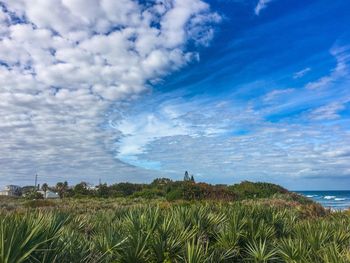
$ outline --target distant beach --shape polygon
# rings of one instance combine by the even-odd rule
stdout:
[[[329,208],[336,210],[344,210],[350,208],[350,191],[296,191],[296,192],[305,196],[319,203],[324,206],[324,207]]]

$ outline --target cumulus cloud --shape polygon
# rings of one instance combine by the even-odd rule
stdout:
[[[26,177],[35,172],[43,173],[52,180],[74,176],[81,172],[81,179],[102,176],[121,175],[125,169],[136,169],[115,159],[110,148],[119,138],[117,133],[109,131],[103,124],[106,112],[113,102],[134,99],[150,88],[150,83],[154,83],[171,72],[177,70],[198,57],[196,51],[189,49],[190,43],[197,45],[206,44],[212,36],[212,25],[220,20],[219,15],[210,11],[209,5],[199,0],[189,0],[157,1],[142,4],[136,1],[126,0],[117,1],[109,0],[58,0],[38,1],[13,0],[0,2],[0,143],[0,162],[3,168],[0,177],[3,181],[19,176]],[[147,175],[146,171],[138,171]]]

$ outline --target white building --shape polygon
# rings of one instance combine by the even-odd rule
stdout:
[[[16,185],[9,185],[5,186],[4,190],[0,191],[0,195],[5,196],[20,196],[21,194],[21,187]]]
[[[56,193],[49,190],[45,191],[47,192],[41,190],[39,191],[37,191],[37,192],[42,194],[45,199],[54,199],[59,198],[59,195]]]

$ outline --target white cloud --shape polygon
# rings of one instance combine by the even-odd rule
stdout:
[[[305,75],[310,71],[312,70],[310,69],[312,68],[308,67],[306,68],[305,68],[301,70],[294,73],[293,77],[294,79],[298,79],[303,77]]]
[[[262,10],[266,8],[271,1],[272,3],[272,0],[259,0],[254,10],[255,14],[256,15],[258,16]]]
[[[339,112],[345,109],[345,105],[346,101],[345,102],[341,102],[337,101],[339,102],[333,102],[326,105],[320,107],[314,110],[309,114],[309,118],[316,120],[332,120],[340,118]]]
[[[124,122],[116,121],[113,126],[123,134],[119,144],[119,156],[129,163],[156,171],[161,170],[174,178],[187,169],[198,179],[215,183],[221,182],[230,183],[248,180],[270,181],[283,184],[287,187],[302,188],[307,181],[312,187],[312,178],[319,181],[334,182],[334,188],[341,187],[349,175],[349,148],[346,143],[350,138],[348,128],[350,124],[347,117],[338,118],[341,110],[346,109],[349,99],[349,92],[344,88],[350,82],[344,82],[342,86],[337,87],[337,92],[328,88],[320,92],[301,87],[274,90],[261,97],[242,103],[233,94],[214,97],[192,97],[188,99],[180,99],[186,96],[186,90],[182,89],[162,95],[138,101],[137,105],[117,113],[124,116]]]
[[[330,52],[332,56],[336,59],[336,64],[335,68],[331,70],[330,74],[326,75],[315,81],[307,84],[306,88],[311,89],[318,89],[326,87],[328,87],[343,77],[347,77],[347,76],[349,72],[348,64],[350,60],[350,46],[344,46],[340,47],[333,47]]]
[[[147,156],[150,145],[162,140],[168,140],[176,144],[179,137],[189,140],[189,138],[214,138],[225,134],[232,128],[234,131],[238,125],[243,126],[248,120],[246,115],[242,118],[236,117],[233,119],[238,123],[232,123],[233,115],[226,109],[230,106],[226,101],[218,103],[202,98],[196,98],[186,103],[183,99],[177,99],[163,100],[161,95],[160,98],[154,98],[151,102],[145,101],[140,101],[141,105],[147,103],[140,108],[138,103],[134,108],[124,110],[123,116],[123,120],[118,120],[111,125],[122,134],[121,139],[118,144],[118,158],[132,164],[143,167],[148,162],[153,162]],[[162,163],[172,159],[165,150],[165,155],[164,159],[155,161],[161,166]],[[218,118],[217,113],[222,110],[225,114]],[[249,115],[249,119],[253,122],[253,117]],[[184,154],[188,151],[192,149],[184,149]],[[167,145],[163,148],[167,149]]]
[[[273,90],[264,96],[263,100],[266,102],[272,101],[273,100],[282,96],[285,96],[290,94],[294,92],[295,90],[296,89],[288,88],[290,89]]]
[[[218,22],[219,16],[211,12],[208,5],[199,0],[189,0],[157,1],[143,5],[136,1],[126,0],[88,0],[50,0],[46,1],[34,0],[11,0],[2,2],[7,8],[0,8],[0,160],[2,167],[0,178],[3,182],[22,176],[24,178],[35,172],[46,174],[50,180],[72,176],[77,180],[80,169],[88,179],[98,176],[124,175],[119,169],[132,169],[135,175],[135,169],[122,163],[114,158],[112,146],[119,136],[104,126],[105,112],[118,101],[132,99],[149,89],[149,84],[182,67],[197,57],[196,51],[188,48],[190,42],[206,42],[213,36],[209,30],[207,34],[196,34],[201,28],[208,29],[212,23]],[[137,173],[148,174],[140,169]]]

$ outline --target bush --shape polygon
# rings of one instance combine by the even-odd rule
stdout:
[[[32,208],[47,207],[54,207],[58,205],[53,201],[49,200],[43,200],[37,199],[39,200],[31,200],[24,203],[24,207],[28,208]]]
[[[173,189],[166,194],[166,199],[169,201],[173,201],[183,199],[183,191],[181,189],[177,188],[178,189]]]
[[[141,197],[142,198],[151,199],[160,197],[164,197],[165,194],[164,191],[162,191],[158,189],[144,189],[144,190],[137,192],[135,192],[132,196],[132,197],[137,198]]]
[[[56,209],[18,210],[0,214],[0,262],[16,263],[33,262],[72,262],[140,262],[215,262],[219,263],[236,262],[337,262],[341,263],[350,262],[349,248],[350,240],[349,228],[350,224],[350,215],[340,212],[329,215],[325,214],[317,207],[290,204],[284,200],[285,205],[277,205],[273,202],[268,205],[267,201],[272,199],[249,200],[234,202],[200,202],[192,201],[168,202],[135,200],[125,198],[116,200],[106,199],[77,200],[67,199],[62,202],[54,202],[47,200],[27,201],[26,206],[32,208],[57,204]],[[307,210],[312,212],[305,214]]]
[[[42,199],[44,198],[42,194],[36,191],[32,191],[28,193],[27,193],[25,197],[26,199],[31,200],[35,200]]]
[[[247,181],[244,181],[239,184],[236,184],[228,187],[230,191],[237,194],[237,195],[240,199],[255,198],[266,198],[271,197],[276,194],[284,194],[288,193],[288,190],[278,185],[269,183],[265,183],[259,182],[255,183]]]

